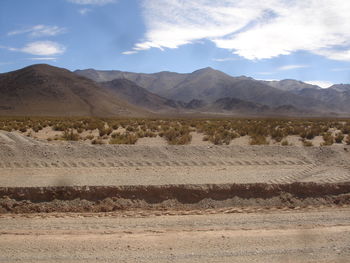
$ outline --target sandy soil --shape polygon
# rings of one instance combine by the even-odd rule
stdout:
[[[350,146],[319,147],[271,146],[241,146],[237,145],[227,146],[202,145],[196,146],[181,146],[113,145],[90,145],[78,142],[53,144],[39,141],[13,133],[0,132],[0,185],[5,186],[39,186],[62,185],[151,185],[174,184],[212,184],[235,183],[253,183],[257,182],[272,183],[311,182],[344,182],[350,180]]]
[[[202,145],[207,146],[212,145],[212,143],[208,141],[203,141],[203,139],[204,135],[202,133],[194,132],[189,133],[191,134],[192,138],[190,145],[198,146]]]
[[[317,195],[303,199],[283,190],[279,196],[252,198],[247,198],[245,194],[256,193],[243,185],[235,186],[247,189],[240,197],[237,190],[233,191],[234,196],[222,198],[217,192],[217,184],[248,183],[266,183],[266,193],[271,194],[272,188],[282,184],[287,188],[294,182],[340,183],[350,181],[350,146],[310,147],[269,145],[265,146],[248,146],[244,143],[250,138],[242,137],[229,146],[206,145],[198,135],[194,135],[194,145],[180,146],[167,146],[159,138],[145,139],[137,145],[93,145],[81,142],[71,143],[51,143],[26,137],[16,133],[0,132],[0,184],[3,190],[16,189],[13,197],[3,194],[1,200],[3,211],[22,212],[24,208],[42,206],[53,210],[36,210],[39,214],[0,214],[0,262],[221,262],[350,262],[350,223],[349,193]],[[45,186],[62,186],[82,186],[87,192],[99,185],[123,187],[125,193],[132,196],[124,197],[119,189],[115,200],[110,198],[89,200],[81,197],[68,199],[61,198],[71,193],[64,189],[46,203],[34,199],[45,194]],[[164,201],[155,206],[155,184],[162,189],[177,185],[182,185],[176,193],[177,199],[171,196],[169,192],[156,192]],[[42,213],[52,211],[65,211],[69,202],[81,208],[82,214],[63,213]],[[19,185],[38,193],[30,197],[34,200],[22,200]],[[213,190],[213,197],[184,204],[181,198],[189,197],[194,200]],[[131,193],[133,188],[142,189],[140,198]],[[210,190],[197,191],[205,184],[214,184]],[[194,184],[186,196],[182,189],[189,184]],[[89,206],[100,208],[99,213],[90,213]],[[323,189],[328,192],[330,188],[328,183]],[[337,184],[333,189],[337,191],[342,188]],[[103,207],[112,209],[101,213]]]
[[[140,218],[136,215],[125,217],[106,215],[102,217],[98,214],[74,214],[38,215],[30,217],[23,217],[19,215],[0,217],[0,262],[144,262],[270,262],[291,262],[295,263],[302,262],[341,262],[345,263],[350,261],[350,210],[346,209],[322,209],[317,211],[262,212],[247,214],[220,214],[157,216],[148,216]]]
[[[167,145],[167,143],[165,139],[159,136],[155,137],[149,137],[139,138],[137,142],[136,141],[136,145],[141,145],[146,146],[150,145],[163,146]]]

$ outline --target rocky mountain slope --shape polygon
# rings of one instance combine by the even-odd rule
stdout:
[[[92,79],[96,81],[117,78],[125,78],[134,82],[138,85],[165,98],[177,101],[183,101],[187,103],[193,100],[200,100],[207,103],[213,103],[220,99],[230,99],[234,98],[271,107],[280,107],[291,106],[304,111],[328,112],[334,110],[331,106],[316,98],[301,95],[290,91],[291,86],[299,86],[298,90],[310,86],[317,90],[318,86],[313,86],[305,83],[287,80],[280,83],[269,83],[242,76],[243,77],[233,77],[211,68],[205,68],[188,74],[183,74],[167,72],[163,72],[151,74],[145,74],[117,71],[99,71],[91,69],[75,71],[75,73]]]
[[[100,85],[110,91],[116,94],[120,98],[130,103],[131,104],[151,110],[156,111],[173,111],[177,109],[182,109],[183,105],[177,103],[177,102],[167,99],[149,91],[139,86],[135,83],[127,79],[115,79],[111,81],[101,82]]]

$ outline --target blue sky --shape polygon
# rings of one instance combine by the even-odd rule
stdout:
[[[37,63],[46,63],[72,70],[89,68],[102,69],[111,69],[149,73],[163,71],[189,72],[209,66],[234,76],[246,75],[258,79],[280,79],[291,78],[314,83],[319,83],[324,87],[336,83],[350,83],[350,18],[350,2],[342,0],[269,0],[262,1],[250,0],[195,0],[21,0],[0,0],[0,72],[6,72]]]

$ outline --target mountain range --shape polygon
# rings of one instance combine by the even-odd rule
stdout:
[[[216,115],[227,116],[350,116],[350,84],[338,84],[326,89],[299,81],[290,79],[278,81],[263,81],[243,76],[233,77],[222,72],[211,68],[206,68],[185,74],[165,71],[151,74],[126,72],[113,70],[105,71],[91,69],[71,71],[44,64],[37,64],[16,71],[0,74],[0,115],[30,115],[63,116],[109,116],[132,117],[167,115],[176,116],[188,115],[193,116]]]

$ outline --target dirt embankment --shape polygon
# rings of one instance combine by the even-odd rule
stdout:
[[[292,184],[236,184],[214,185],[173,185],[151,186],[103,186],[81,187],[52,187],[0,188],[0,213],[65,212],[104,212],[134,209],[159,209],[163,210],[190,209],[203,209],[225,207],[287,207],[327,205],[350,205],[350,183],[330,184],[302,183],[294,183]]]

